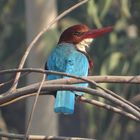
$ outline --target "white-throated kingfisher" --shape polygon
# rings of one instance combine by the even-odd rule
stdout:
[[[45,69],[48,70],[63,72],[74,75],[79,76],[87,76],[89,68],[92,67],[92,61],[91,61],[87,52],[87,49],[94,38],[104,35],[104,34],[112,31],[112,26],[110,26],[103,28],[91,30],[86,25],[82,24],[78,24],[70,27],[65,30],[61,35],[58,43],[56,48],[52,51],[48,58],[48,60],[45,65]],[[81,95],[85,94],[81,92],[69,91],[57,91],[56,96],[54,107],[54,111],[58,113],[68,114],[72,114],[74,112],[75,96],[76,95]],[[68,77],[57,75],[48,75],[48,80],[50,80],[62,78],[66,78]],[[80,84],[76,84],[79,86],[88,86],[88,84],[87,83],[84,83]]]

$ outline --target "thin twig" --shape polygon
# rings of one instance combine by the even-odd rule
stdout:
[[[84,0],[76,4],[70,8],[66,10],[61,14],[55,18],[49,23],[48,24],[44,29],[40,31],[30,44],[27,48],[24,54],[18,67],[18,69],[22,69],[24,65],[28,55],[30,52],[30,51],[37,42],[45,32],[47,32],[50,27],[59,20],[66,15],[75,9],[88,1],[89,0]],[[19,79],[21,74],[19,71],[16,75],[14,82],[11,88],[9,93],[12,93],[16,88],[18,84]]]
[[[46,77],[46,75],[44,74],[41,82],[36,95],[35,98],[33,106],[31,111],[27,125],[25,136],[25,140],[26,140],[26,139],[28,135],[31,124],[34,113],[35,109],[38,99],[40,92]]]
[[[1,83],[0,84],[0,88],[6,85],[7,84],[8,84],[14,81],[14,79],[15,78],[11,79],[5,82]],[[24,73],[19,77],[21,78],[25,76],[31,72],[26,72]]]
[[[66,137],[56,136],[52,136],[38,135],[28,135],[27,138],[29,140],[96,140],[94,139],[86,138],[72,137]],[[18,134],[10,133],[0,132],[0,137],[3,138],[14,139],[18,139],[23,140],[24,139],[24,135],[22,134]]]
[[[98,83],[121,83],[128,84],[126,83],[131,84],[140,84],[140,75],[130,76],[121,76],[115,75],[117,76],[112,75],[114,76],[110,75],[105,75],[103,76],[88,76],[89,81],[90,80],[93,80]],[[12,69],[2,70],[0,71],[0,75],[8,74],[12,73],[23,72],[29,72],[40,73],[44,73],[48,72],[49,75],[49,71],[43,70],[45,69],[35,68],[24,68],[22,69]],[[50,70],[50,74],[52,74],[51,72]],[[83,82],[82,80],[81,82]]]
[[[91,99],[88,99],[83,96],[81,96],[80,99],[80,101],[90,104],[95,105],[100,108],[104,108],[104,109],[112,111],[121,115],[123,115],[130,118],[131,119],[132,119],[139,122],[140,120],[136,117],[130,113],[128,113],[116,107],[114,107],[110,105],[103,103],[102,102]]]

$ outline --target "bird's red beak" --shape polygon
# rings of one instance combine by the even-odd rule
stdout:
[[[83,37],[84,39],[91,38],[96,38],[101,36],[112,31],[113,30],[113,26],[109,26],[107,27],[102,28],[86,31],[88,32],[84,33]]]

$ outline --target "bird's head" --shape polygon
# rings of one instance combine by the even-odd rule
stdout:
[[[61,43],[71,43],[75,45],[77,49],[78,50],[84,52],[86,52],[86,48],[89,47],[90,43],[92,42],[94,38],[104,35],[104,34],[112,31],[113,27],[111,26],[106,27],[98,29],[92,29],[94,30],[89,29],[86,25],[82,24],[77,24],[79,25],[75,25],[68,28],[61,34],[60,38],[58,43],[60,44]]]

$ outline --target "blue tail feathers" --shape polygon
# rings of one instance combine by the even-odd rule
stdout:
[[[55,100],[54,111],[57,113],[69,114],[73,114],[74,110],[75,98],[75,94],[71,91],[57,91],[56,99]]]

